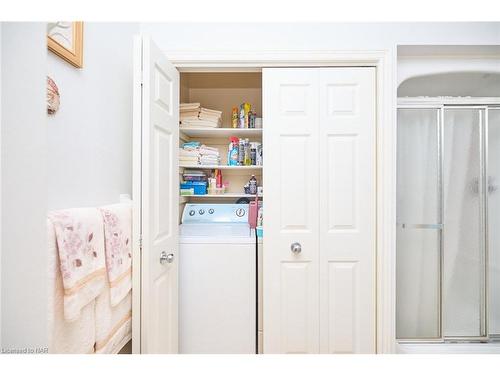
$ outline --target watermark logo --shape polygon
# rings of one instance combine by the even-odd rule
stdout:
[[[27,347],[23,348],[2,348],[0,352],[2,354],[48,354],[48,347],[40,347],[30,348]]]

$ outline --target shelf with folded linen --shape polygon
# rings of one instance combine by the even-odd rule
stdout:
[[[184,143],[179,150],[179,165],[191,167],[204,166],[211,166],[220,164],[221,160],[218,148],[214,147],[207,146],[196,141]]]
[[[222,111],[211,109],[201,107],[201,103],[180,103],[180,112],[179,116],[180,126],[187,128],[193,127],[194,128],[208,128],[208,129],[221,127],[222,123]]]

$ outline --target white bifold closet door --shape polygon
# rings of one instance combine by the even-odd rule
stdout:
[[[320,208],[319,212],[320,234],[320,347],[323,353],[375,353],[376,300],[376,112],[375,68],[331,68],[320,70],[320,135],[319,190]]]
[[[134,200],[136,207],[134,214],[134,234],[140,236],[142,249],[138,252],[134,249],[134,290],[133,321],[134,352],[170,354],[178,352],[178,220],[179,198],[178,192],[179,180],[178,168],[179,88],[179,73],[149,37],[135,37],[134,49]]]
[[[319,75],[317,69],[268,68],[263,70],[263,129],[264,181],[266,188],[263,263],[264,353],[319,353],[319,175]],[[295,242],[300,243],[303,250],[298,254],[291,253],[290,245]]]
[[[264,353],[375,353],[376,297],[376,161],[375,157],[376,135],[375,68],[270,68],[263,71],[264,149],[265,159],[264,178],[266,186],[264,272]],[[300,244],[300,252],[292,252],[294,243]]]

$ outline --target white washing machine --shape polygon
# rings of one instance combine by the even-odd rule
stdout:
[[[256,354],[257,339],[256,264],[256,241],[255,232],[248,226],[248,204],[185,204],[180,227],[179,276],[179,353],[222,354]]]

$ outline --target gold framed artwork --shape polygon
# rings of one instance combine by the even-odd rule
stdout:
[[[56,22],[51,22],[47,23],[47,37],[48,49],[77,68],[83,68],[83,22],[70,22],[58,21]]]

